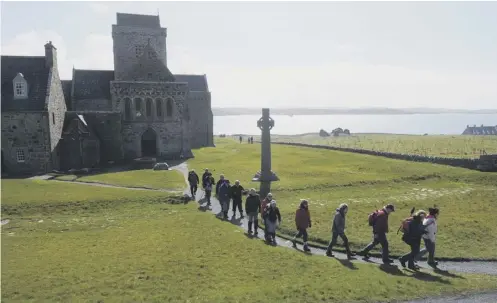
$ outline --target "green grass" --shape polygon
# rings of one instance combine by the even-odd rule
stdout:
[[[388,202],[393,202],[396,206],[396,212],[390,217],[390,244],[392,253],[397,254],[405,252],[407,248],[396,233],[402,219],[408,216],[412,206],[426,210],[435,204],[441,209],[437,247],[437,256],[445,257],[497,258],[497,242],[489,241],[497,232],[497,227],[494,223],[497,198],[497,174],[485,173],[458,168],[424,163],[417,163],[343,152],[276,145],[272,145],[272,156],[273,170],[280,176],[280,181],[273,184],[272,191],[284,217],[280,232],[290,235],[294,234],[294,214],[301,198],[309,198],[313,225],[309,232],[312,240],[321,243],[328,243],[330,236],[330,229],[335,208],[342,202],[349,203],[350,210],[347,220],[347,234],[354,249],[360,249],[371,241],[371,230],[367,223],[367,215],[375,209],[380,208]],[[255,187],[259,185],[250,181],[255,171],[260,169],[260,145],[239,144],[232,140],[217,140],[217,148],[206,148],[196,151],[195,158],[189,161],[189,166],[198,170],[208,167],[213,171],[217,180],[219,173],[224,173],[229,180],[239,179],[245,187]]]
[[[155,171],[148,169],[136,170],[120,172],[106,173],[79,177],[72,175],[64,175],[56,177],[56,180],[64,180],[97,183],[101,183],[120,186],[131,187],[143,187],[157,189],[182,190],[185,186],[184,176],[179,172],[175,170],[159,171]]]
[[[365,302],[411,299],[417,294],[425,296],[467,291],[475,291],[496,288],[497,277],[480,275],[461,275],[457,277],[448,277],[427,271],[416,274],[406,271],[386,272],[385,268],[367,264],[355,264],[352,270],[337,260],[318,256],[310,257],[282,247],[268,247],[260,241],[247,239],[238,227],[218,220],[211,214],[197,211],[196,203],[173,205],[166,202],[172,197],[162,193],[106,188],[93,188],[90,192],[87,186],[46,181],[16,181],[2,182],[2,219],[8,218],[11,222],[2,227],[2,302],[120,302],[124,301],[159,302],[313,302],[317,301],[338,302],[356,301]],[[412,292],[420,288],[423,292]]]
[[[364,134],[356,134],[346,137],[321,137],[316,134],[310,134],[308,135],[286,136],[272,136],[272,141],[277,142],[293,142],[320,145],[326,145],[345,148],[351,148],[371,150],[404,154],[412,154],[430,156],[450,157],[457,158],[479,158],[481,149],[485,151],[489,154],[497,154],[497,136],[472,136],[460,135],[456,136],[444,135],[429,135],[425,136],[417,135]]]

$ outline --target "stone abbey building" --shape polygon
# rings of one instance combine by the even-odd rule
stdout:
[[[50,171],[97,167],[112,162],[119,162],[144,157],[154,157],[158,159],[167,159],[192,156],[191,148],[213,146],[213,117],[211,107],[211,96],[205,75],[175,75],[167,68],[167,52],[166,45],[167,29],[161,27],[159,16],[139,15],[118,13],[116,25],[112,25],[114,60],[114,70],[87,70],[73,69],[72,80],[60,80],[58,71],[56,47],[50,42],[45,45],[45,56],[1,56],[2,170],[11,173],[40,173]]]

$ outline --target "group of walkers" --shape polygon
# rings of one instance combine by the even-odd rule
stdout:
[[[252,135],[251,137],[248,137],[247,139],[247,143],[249,144],[253,144],[254,142]],[[239,136],[239,141],[241,144],[243,140],[242,136]]]
[[[268,193],[262,200],[254,188],[246,191],[237,179],[233,185],[221,174],[218,182],[216,183],[210,171],[206,168],[201,180],[208,206],[210,206],[213,187],[215,187],[215,193],[220,203],[224,220],[228,218],[229,204],[232,199],[233,218],[239,210],[240,217],[244,218],[242,203],[243,196],[247,195],[244,207],[248,220],[248,233],[257,237],[259,225],[259,215],[261,216],[264,226],[264,236],[267,243],[276,245],[276,229],[281,223],[281,214],[272,194]],[[428,252],[428,264],[434,268],[438,265],[434,258],[439,208],[433,207],[428,212],[421,210],[414,212],[414,207],[411,211],[411,215],[403,221],[397,233],[402,232],[402,240],[410,247],[410,251],[399,258],[401,265],[415,271],[419,268],[415,263]],[[365,260],[370,258],[370,251],[380,243],[382,249],[382,260],[384,264],[390,264],[394,262],[389,255],[389,246],[387,235],[389,228],[388,220],[391,213],[395,211],[394,205],[388,204],[380,210],[376,210],[369,215],[368,220],[369,225],[372,229],[372,241],[356,255],[363,256]],[[347,204],[341,203],[335,212],[331,229],[331,240],[327,248],[326,255],[333,258],[332,248],[337,244],[338,236],[342,239],[348,259],[354,259],[355,255],[350,249],[348,239],[345,234],[346,218],[349,208]],[[309,252],[308,237],[307,229],[312,227],[309,202],[303,198],[295,214],[296,233],[292,241],[294,248],[298,237],[302,237],[304,251]],[[197,189],[200,181],[198,176],[193,169],[188,176],[192,197],[196,197]],[[425,245],[424,249],[420,250],[422,238]]]

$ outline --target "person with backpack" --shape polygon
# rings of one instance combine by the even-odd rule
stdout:
[[[307,228],[311,228],[311,220],[310,213],[308,207],[308,200],[302,199],[299,207],[296,211],[295,220],[297,231],[292,242],[294,247],[296,247],[296,238],[303,237],[303,247],[304,251],[309,252],[308,242],[307,244],[308,238]]]
[[[206,177],[205,177],[203,182],[204,184],[205,197],[207,201],[207,206],[211,206],[211,201],[212,189],[215,183],[215,181],[210,172],[209,172]]]
[[[265,218],[266,218],[264,213],[272,200],[273,200],[273,195],[270,193],[268,193],[266,197],[261,201],[261,215],[264,225],[264,236],[267,242],[268,241],[269,243],[268,236],[267,227],[267,223],[265,222]]]
[[[336,210],[333,222],[332,229],[332,237],[331,241],[328,246],[326,254],[329,257],[333,257],[332,248],[337,242],[338,235],[342,239],[346,250],[347,256],[349,260],[353,259],[354,255],[350,250],[349,245],[348,239],[345,234],[345,216],[348,211],[348,204],[342,203]]]
[[[438,229],[437,225],[437,221],[439,213],[439,209],[435,207],[433,208],[429,208],[429,214],[423,221],[423,226],[425,227],[426,233],[422,236],[425,246],[425,248],[420,251],[416,257],[416,261],[420,259],[428,252],[429,256],[428,257],[428,265],[434,268],[439,264],[434,260],[435,249],[435,245],[437,229]]]
[[[211,177],[212,175],[207,168],[204,171],[203,175],[202,176],[202,185],[204,189],[205,187],[205,182],[207,178],[210,174]]]
[[[394,209],[394,205],[388,204],[382,210],[377,210],[369,215],[368,221],[373,230],[373,241],[364,248],[358,255],[364,256],[365,259],[369,259],[369,253],[376,245],[380,244],[382,247],[382,260],[384,264],[389,264],[393,263],[393,260],[389,258],[388,241],[386,235],[389,231],[388,222],[388,218],[390,213],[395,211]]]
[[[276,228],[280,223],[281,225],[281,215],[279,209],[276,205],[276,201],[272,200],[268,206],[266,207],[265,214],[265,222],[268,236],[267,237],[266,241],[269,243],[276,245],[276,239],[275,241],[276,232]]]
[[[256,236],[257,238],[258,232],[258,217],[261,205],[260,202],[260,198],[258,194],[257,196],[256,190],[253,188],[249,190],[249,193],[247,199],[246,197],[245,207],[245,211],[248,217],[248,235],[252,234],[252,225],[253,223],[254,231],[254,236]]]
[[[199,183],[200,183],[199,178],[195,171],[195,170],[192,169],[189,173],[188,176],[188,181],[190,186],[190,190],[192,198],[193,199],[195,199]]]
[[[220,202],[223,214],[223,218],[226,220],[228,219],[229,203],[231,199],[231,188],[229,180],[225,179],[223,175],[221,175],[221,179],[218,182],[216,186],[216,194]]]
[[[426,216],[426,212],[422,210],[418,210],[412,218],[406,220],[407,224],[403,231],[402,240],[410,246],[410,252],[406,254],[399,258],[402,267],[406,268],[406,260],[408,263],[408,268],[412,270],[418,270],[414,263],[415,258],[420,251],[420,246],[422,235],[426,233],[425,228],[423,224],[424,217]]]
[[[232,209],[233,213],[233,217],[235,217],[237,208],[239,209],[241,219],[242,218],[244,218],[242,207],[242,196],[244,193],[245,189],[240,184],[239,180],[236,180],[234,185],[231,188],[231,196],[233,203]]]

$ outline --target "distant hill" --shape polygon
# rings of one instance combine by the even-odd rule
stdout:
[[[446,109],[424,108],[407,108],[403,109],[391,108],[275,108],[271,110],[271,114],[276,115],[336,115],[340,114],[345,115],[394,115],[417,114],[446,114],[450,113],[473,114],[497,114],[497,109],[466,110],[460,109]],[[214,116],[241,115],[261,115],[261,108],[213,108],[213,112]]]

